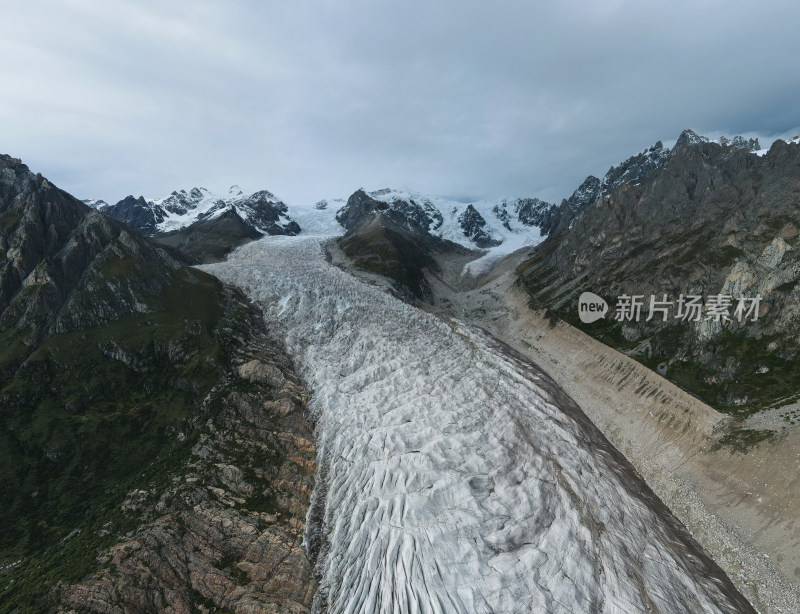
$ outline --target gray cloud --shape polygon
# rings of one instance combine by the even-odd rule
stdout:
[[[796,57],[800,57],[800,6],[794,2],[599,0],[554,2],[370,2],[144,1],[35,1],[5,5],[0,43],[0,150],[18,156],[76,196],[115,200],[128,193],[160,195],[183,186],[269,188],[292,203],[346,195],[358,187],[394,186],[464,198],[530,194],[556,200],[568,195],[588,173],[596,174],[659,140],[674,140],[686,126],[708,135],[752,133],[766,140],[798,129]]]

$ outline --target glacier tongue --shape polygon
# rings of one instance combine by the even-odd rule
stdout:
[[[317,566],[321,581],[315,609],[332,613],[545,612],[551,613],[752,612],[748,604],[585,417],[545,374],[482,332],[424,313],[326,263],[319,237],[268,237],[234,251],[228,261],[203,268],[245,290],[264,309],[267,319],[285,333],[287,346],[313,394],[311,408],[317,421],[318,479],[305,539],[310,545],[320,544]]]

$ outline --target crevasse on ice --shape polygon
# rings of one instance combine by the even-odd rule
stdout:
[[[752,611],[723,574],[709,560],[577,408],[537,369],[483,333],[420,311],[326,263],[320,238],[269,237],[238,249],[227,262],[206,267],[212,273],[243,288],[265,311],[266,317],[285,334],[287,346],[313,394],[312,410],[317,421],[318,479],[306,539],[315,548],[320,544],[317,562],[321,583],[315,610],[334,613],[545,612],[551,613],[720,612]]]

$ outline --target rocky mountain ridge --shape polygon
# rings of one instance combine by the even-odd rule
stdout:
[[[686,130],[668,156],[649,150],[661,160],[634,182],[629,181],[610,189],[571,220],[569,225],[540,245],[520,271],[521,280],[536,302],[613,346],[624,350],[718,408],[741,413],[793,400],[800,389],[794,364],[800,344],[797,334],[800,272],[795,247],[797,242],[800,175],[800,146],[778,140],[763,157],[749,151],[758,143],[747,143],[747,147],[715,143]],[[674,302],[682,295],[702,296],[703,316],[698,322],[658,318],[619,322],[611,319],[618,295],[667,297]],[[602,295],[610,305],[609,317],[588,326],[577,320],[577,297],[586,290]],[[759,320],[741,323],[733,316],[738,296],[762,297]],[[720,321],[706,318],[710,296],[730,296],[729,318]]]
[[[239,293],[200,270],[185,267],[149,240],[70,196],[14,158],[0,155],[0,421],[0,522],[0,610],[19,612],[53,611],[59,602],[82,611],[158,610],[169,602],[186,606],[181,611],[233,602],[228,587],[253,583],[238,595],[248,604],[295,601],[295,611],[307,611],[314,584],[299,540],[313,472],[313,446],[309,448],[310,428],[303,417],[304,393],[279,347],[267,337],[262,318]],[[259,556],[273,563],[275,574],[266,579],[243,564]],[[205,486],[179,489],[183,466]],[[152,506],[136,507],[142,491],[162,498]],[[144,560],[153,566],[145,582],[137,572]],[[107,551],[121,541],[126,543],[117,557]],[[77,582],[89,582],[88,592],[69,588]],[[188,563],[181,572],[172,565],[177,558]],[[244,500],[233,512],[226,501]],[[111,580],[101,570],[116,566]],[[220,428],[242,436],[214,434]],[[237,442],[245,452],[235,456]]]
[[[114,205],[109,205],[103,201],[89,199],[84,202],[113,218],[124,223],[139,233],[150,237],[186,228],[198,222],[212,220],[226,213],[234,213],[261,234],[297,234],[301,229],[288,215],[288,206],[268,190],[260,190],[247,195],[238,186],[232,185],[226,195],[217,195],[201,187],[177,190],[164,198],[146,199],[142,196],[127,196]]]
[[[711,142],[710,138],[696,134],[691,128],[682,132],[672,149],[666,148],[661,141],[657,141],[654,145],[639,154],[632,156],[617,166],[612,166],[602,179],[590,174],[568,199],[563,200],[554,217],[551,234],[563,231],[576,216],[599,199],[624,185],[636,185],[646,180],[656,172],[665,168],[672,156],[685,147],[701,143]],[[746,139],[738,135],[730,139],[723,136],[717,141],[720,145],[753,153],[761,149],[758,139]]]
[[[683,148],[698,143],[712,142],[707,137],[701,136],[691,130],[685,130],[679,137],[672,149],[665,147],[661,141],[642,152],[609,169],[602,179],[589,175],[571,196],[558,205],[535,198],[520,198],[467,202],[455,201],[440,197],[432,197],[409,191],[386,188],[368,192],[362,189],[352,196],[362,193],[435,236],[459,243],[467,248],[492,249],[505,243],[507,247],[519,248],[526,244],[536,244],[545,237],[563,231],[576,216],[600,198],[625,185],[637,185],[666,167],[671,157]],[[336,220],[348,231],[363,212],[359,205],[354,205],[349,201],[337,213]],[[758,139],[747,139],[737,136],[730,139],[721,136],[718,143],[726,147],[752,152],[760,150]]]
[[[671,150],[660,142],[610,169],[601,180],[590,174],[573,193],[559,205],[536,198],[510,198],[465,202],[403,190],[386,188],[365,193],[435,236],[459,243],[469,249],[495,249],[495,254],[508,253],[525,245],[534,245],[547,236],[562,231],[583,210],[598,199],[625,184],[637,184],[664,167],[671,156],[682,147],[711,140],[686,129]],[[348,230],[357,214],[348,211],[348,205],[343,199],[321,200],[312,209],[288,205],[266,189],[247,194],[234,184],[225,195],[214,194],[201,187],[177,190],[166,197],[156,199],[128,196],[111,206],[103,200],[88,199],[83,202],[128,226],[142,235],[154,238],[185,256],[191,262],[211,262],[224,257],[234,247],[268,234],[295,235],[303,230],[293,217],[302,217],[316,231],[334,221],[325,216],[322,223],[314,217],[313,211],[326,211],[331,203],[338,208],[336,220],[341,225],[323,229],[328,233],[341,235],[342,229]],[[757,151],[760,147],[758,139],[720,137],[717,142],[730,148]]]

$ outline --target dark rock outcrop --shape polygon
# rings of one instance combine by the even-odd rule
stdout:
[[[157,483],[129,489],[120,507],[120,514],[136,526],[97,554],[100,568],[74,585],[62,584],[57,592],[62,612],[160,611],[167,605],[172,612],[194,612],[201,608],[212,611],[309,612],[316,589],[312,566],[302,542],[314,478],[315,454],[312,425],[306,418],[306,393],[293,371],[289,358],[264,336],[263,324],[255,323],[256,331],[245,348],[237,349],[225,391],[214,397],[213,406],[197,427],[184,457],[176,459]],[[185,431],[176,431],[174,437],[186,436]]]
[[[426,228],[410,220],[404,213],[390,208],[384,203],[374,200],[362,191],[357,191],[348,201],[349,206],[342,209],[343,214],[340,223],[349,226],[348,232],[336,241],[357,268],[383,276],[391,281],[398,296],[407,300],[432,301],[432,293],[426,279],[426,272],[437,272],[439,268],[434,255],[446,253],[467,253],[466,248],[433,235]]]
[[[591,174],[584,181],[573,193],[566,202],[568,210],[573,216],[578,214],[596,201],[602,194],[604,187],[604,182]]]
[[[631,157],[619,165],[611,167],[602,180],[592,175],[588,176],[581,185],[569,198],[563,201],[557,212],[553,214],[548,233],[542,234],[557,234],[565,230],[569,225],[581,212],[601,198],[626,185],[637,185],[647,180],[656,173],[665,169],[671,157],[685,148],[710,142],[707,137],[699,135],[690,128],[682,132],[672,149],[665,148],[661,141],[639,154]],[[739,135],[730,140],[722,136],[719,141],[721,145],[753,152],[760,149],[759,139],[745,139]]]
[[[475,208],[471,203],[460,216],[458,220],[464,236],[469,239],[481,248],[485,248],[498,245],[502,242],[493,238],[485,231],[486,221],[480,213]]]
[[[546,236],[554,229],[558,219],[559,209],[555,204],[544,201],[537,198],[520,198],[515,201],[514,205],[519,222],[526,226],[534,227],[538,227],[542,236]]]
[[[708,138],[697,134],[697,133],[690,129],[685,129],[679,136],[672,150],[676,152],[687,147],[709,142]]]
[[[389,202],[379,200],[381,196],[390,193],[388,189],[376,191],[368,194],[362,188],[349,197],[345,205],[336,213],[336,220],[348,231],[363,219],[374,212],[386,212],[396,223],[408,226],[421,228],[426,232],[434,231],[441,227],[443,220],[442,214],[430,203],[423,200],[418,202],[414,199],[396,199]]]
[[[136,197],[129,195],[114,205],[107,205],[97,208],[104,214],[124,224],[131,229],[145,236],[153,236],[157,231],[157,225],[163,222],[165,217],[165,209],[146,201],[142,196]]]
[[[730,143],[731,146],[737,148],[744,149],[751,152],[759,151],[761,147],[758,139],[756,138],[745,139],[744,137],[740,136],[735,136]]]
[[[209,195],[209,192],[203,188],[194,187],[187,191],[182,189],[178,191],[173,191],[168,197],[161,201],[160,205],[164,210],[176,215],[185,215],[190,211],[196,209],[198,204]]]
[[[654,146],[635,156],[629,158],[618,166],[612,166],[602,180],[590,175],[569,198],[563,201],[550,226],[550,235],[557,234],[568,228],[570,223],[587,208],[603,196],[625,185],[636,185],[644,181],[655,172],[665,166],[669,158],[670,150],[665,148],[659,140]]]
[[[349,230],[362,220],[375,212],[386,212],[390,210],[388,203],[376,200],[368,195],[363,189],[359,189],[349,197],[346,204],[336,214],[336,220],[345,230]]]
[[[162,246],[174,249],[191,263],[200,263],[217,262],[224,259],[227,254],[237,247],[251,241],[261,238],[263,234],[247,223],[233,210],[229,210],[212,220],[201,220],[186,228],[167,233],[163,233],[153,237],[153,241]]]
[[[34,175],[21,161],[3,155],[0,159],[0,253],[4,254],[0,268],[0,333],[17,338],[22,353],[29,352],[50,335],[102,325],[125,316],[155,309],[147,306],[148,301],[162,294],[179,265],[166,254],[125,228],[55,187],[40,175]]]
[[[299,234],[301,229],[295,221],[288,219],[284,220],[289,212],[286,204],[276,198],[270,192],[262,190],[240,199],[230,204],[238,211],[245,213],[239,217],[263,234],[293,236]]]

